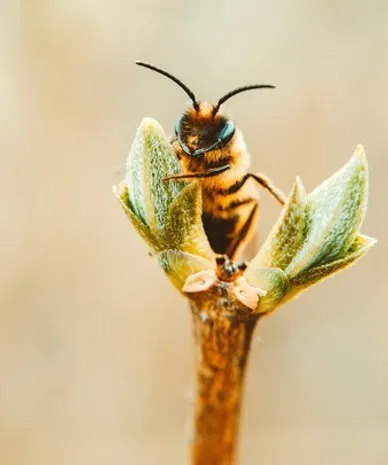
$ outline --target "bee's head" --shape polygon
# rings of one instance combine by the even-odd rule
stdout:
[[[184,153],[192,157],[196,157],[201,156],[208,152],[225,147],[232,139],[235,133],[236,128],[233,122],[215,111],[213,105],[203,102],[189,108],[177,121],[175,125],[175,135],[180,146]]]
[[[167,77],[173,81],[185,91],[192,101],[192,105],[177,121],[175,127],[175,134],[178,142],[183,152],[189,156],[194,157],[201,156],[210,151],[219,149],[226,146],[232,139],[236,130],[235,124],[219,113],[220,106],[227,100],[238,93],[253,89],[268,88],[274,88],[274,85],[251,85],[238,88],[233,90],[221,97],[215,105],[210,105],[205,102],[202,103],[198,101],[194,93],[182,82],[174,76],[164,70],[147,63],[138,61],[136,64],[157,72]]]

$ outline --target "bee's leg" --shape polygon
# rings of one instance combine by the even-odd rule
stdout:
[[[239,247],[245,239],[249,233],[255,222],[255,218],[257,217],[258,209],[258,203],[255,202],[253,206],[247,219],[240,229],[236,234],[236,236],[228,248],[226,253],[232,261]]]
[[[216,262],[217,266],[229,266],[230,263],[232,263],[227,254],[217,254],[216,257]],[[235,263],[233,265],[236,270],[240,270],[241,272],[245,271],[248,266],[249,262],[243,261],[245,262],[241,262]]]
[[[194,172],[181,174],[167,177],[163,179],[163,181],[176,180],[181,180],[195,178],[204,178],[216,176],[230,169],[231,167],[230,163],[225,165],[219,166],[205,171],[199,172]]]
[[[236,182],[231,186],[221,191],[225,194],[232,194],[238,192],[245,184],[248,179],[252,178],[259,184],[269,192],[281,205],[285,205],[286,197],[284,194],[279,188],[275,187],[270,179],[264,175],[260,173],[256,174],[250,173],[246,173],[241,179]]]
[[[248,266],[248,262],[233,263],[227,255],[216,255],[216,262],[217,268],[216,272],[217,276],[220,280],[227,281],[233,281],[237,278],[241,276]]]
[[[286,201],[286,197],[282,190],[276,187],[269,178],[261,173],[255,174],[251,174],[251,172],[248,176],[252,178],[271,194],[282,206],[284,205]]]

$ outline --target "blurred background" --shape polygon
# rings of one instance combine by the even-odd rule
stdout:
[[[354,268],[314,288],[258,325],[248,374],[241,444],[241,465],[382,465],[388,463],[388,313],[386,292],[388,249],[387,195],[388,143],[388,3],[384,0],[314,0],[234,1],[81,0],[53,1],[37,0],[25,3],[22,14],[14,1],[2,2],[1,27],[3,70],[1,81],[2,111],[0,202],[0,465],[141,465],[185,463],[190,407],[186,397],[191,384],[193,350],[190,315],[186,303],[173,289],[122,212],[110,189],[123,177],[126,155],[142,116],[155,116],[170,133],[176,118],[185,107],[187,96],[176,86],[164,78],[134,65],[136,59],[148,60],[176,74],[202,98],[213,100],[239,85],[260,82],[276,83],[276,91],[251,92],[234,98],[224,107],[243,130],[256,169],[267,173],[287,192],[298,173],[309,191],[346,162],[359,142],[365,145],[371,172],[370,205],[363,232],[380,239],[376,248]],[[264,238],[280,212],[277,205],[264,192],[259,236]],[[23,61],[17,61],[21,38]]]

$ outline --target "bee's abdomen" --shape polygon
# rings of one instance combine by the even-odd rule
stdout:
[[[239,201],[239,205],[231,203],[228,209],[223,211],[222,217],[210,211],[204,211],[202,217],[203,225],[210,244],[213,250],[218,254],[225,254],[233,258],[238,248],[251,237],[258,218],[258,201],[252,197],[243,201]]]
[[[225,202],[221,203],[219,203],[215,209],[216,213],[223,214],[223,213],[230,214],[239,210],[241,210],[240,207],[244,206],[253,202],[258,201],[252,197],[245,197],[247,198],[238,199],[228,198]]]
[[[202,216],[203,225],[210,244],[215,253],[220,254],[228,254],[228,249],[235,235],[240,219],[237,214],[225,219],[216,217],[209,213],[204,212]]]
[[[260,197],[259,192],[255,186],[245,179],[242,183],[240,179],[226,184],[213,186],[203,185],[203,211],[218,217],[226,218],[234,214],[244,214],[253,202],[259,202]],[[237,185],[239,189],[235,189]],[[245,174],[242,178],[241,179],[245,178]]]
[[[258,217],[259,192],[249,179],[245,179],[245,174],[238,178],[230,179],[228,183],[224,182],[214,186],[203,185],[203,225],[210,244],[214,251],[219,254],[226,254],[232,259],[238,250],[239,246],[247,242],[253,233]]]

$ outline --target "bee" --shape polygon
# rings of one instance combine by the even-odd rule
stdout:
[[[186,92],[193,104],[180,116],[175,125],[175,134],[171,139],[172,146],[181,164],[183,173],[166,178],[166,181],[177,180],[200,179],[202,189],[203,207],[202,219],[204,229],[214,253],[234,259],[244,245],[248,243],[254,232],[259,216],[260,195],[256,185],[265,189],[283,206],[285,202],[285,197],[282,191],[273,185],[270,179],[262,174],[249,172],[250,164],[250,156],[244,141],[243,135],[233,122],[220,111],[220,107],[229,99],[239,93],[255,89],[274,89],[274,85],[256,84],[236,88],[223,96],[214,104],[199,101],[191,90],[180,80],[165,70],[138,60],[136,64],[161,74],[174,82]]]

